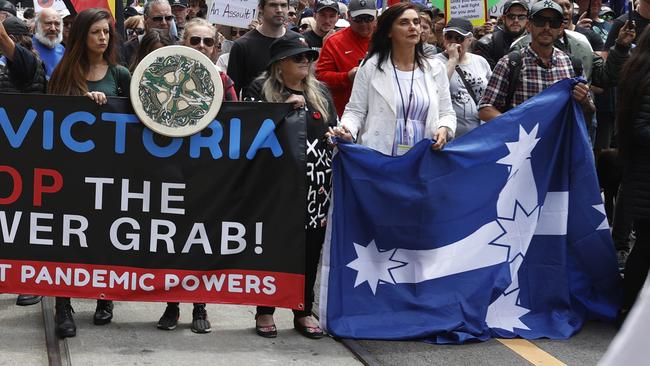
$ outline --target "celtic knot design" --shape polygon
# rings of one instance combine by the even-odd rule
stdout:
[[[144,111],[152,120],[162,125],[175,128],[194,125],[209,111],[215,92],[215,86],[206,67],[199,62],[183,55],[174,55],[163,57],[157,57],[144,72],[139,84],[138,95]]]

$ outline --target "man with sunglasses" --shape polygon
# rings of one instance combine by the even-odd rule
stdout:
[[[376,26],[377,8],[374,0],[351,0],[348,5],[348,18],[351,22],[349,27],[337,32],[328,38],[321,50],[321,54],[316,67],[316,77],[327,85],[332,95],[339,117],[341,116],[350,97],[353,84],[359,64],[365,58],[371,37]]]
[[[175,31],[175,17],[172,13],[171,4],[166,0],[150,0],[145,4],[143,13],[145,26],[145,34],[152,29],[157,29],[166,31],[170,33],[170,36],[177,41],[179,40]],[[126,42],[120,50],[120,57],[122,65],[127,66],[131,64],[131,62],[139,47],[140,41],[144,35],[142,35]],[[172,26],[174,31],[172,33]]]
[[[570,57],[565,53],[554,47],[554,42],[562,35],[563,13],[561,6],[550,0],[541,0],[532,6],[529,21],[526,28],[531,38],[531,43],[518,52],[521,58],[521,66],[527,72],[521,72],[516,80],[510,80],[510,54],[501,58],[495,67],[486,89],[479,103],[479,118],[484,121],[489,121],[508,110],[513,108],[536,95],[560,80],[576,76]],[[573,97],[578,101],[585,111],[594,112],[594,107],[589,94],[589,87],[583,83],[577,83],[573,90]],[[511,82],[516,82],[513,98],[509,101],[508,94]]]
[[[189,11],[188,4],[187,0],[171,0],[171,6],[172,12],[175,18],[175,23],[177,30],[179,39],[183,37],[183,31],[185,27],[186,21]]]
[[[291,31],[286,29],[285,24],[287,20],[288,10],[289,5],[287,0],[259,0],[258,5],[258,9],[261,19],[261,24],[238,39],[233,43],[230,53],[227,72],[234,82],[236,91],[238,95],[244,89],[258,76],[266,69],[270,56],[269,46],[276,40]]]
[[[316,27],[313,29],[303,34],[309,46],[313,49],[320,50],[323,46],[323,40],[325,36],[334,30],[334,27],[339,18],[339,8],[337,0],[319,0],[316,4],[314,17],[316,21]]]
[[[509,52],[510,47],[514,40],[520,37],[525,31],[528,20],[528,14],[529,8],[527,2],[522,0],[509,0],[504,5],[502,19],[503,26],[495,28],[493,32],[482,37],[475,45],[474,53],[483,57],[487,60],[492,70],[500,58]]]

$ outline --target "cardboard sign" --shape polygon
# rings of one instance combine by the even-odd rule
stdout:
[[[257,12],[258,0],[238,0],[234,1],[230,0],[213,0],[209,3],[208,10],[208,21],[212,23],[242,28],[247,28],[250,23],[257,18]]]

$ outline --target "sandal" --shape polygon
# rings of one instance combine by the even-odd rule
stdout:
[[[301,334],[306,337],[310,339],[321,339],[324,335],[323,330],[318,326],[306,326],[301,324],[298,320],[300,318],[294,318],[294,328]]]
[[[255,328],[258,335],[265,338],[276,338],[277,336],[277,329],[275,325],[263,326],[257,325],[257,323],[256,323]],[[255,316],[255,320],[257,321],[258,317],[263,314],[256,314]]]

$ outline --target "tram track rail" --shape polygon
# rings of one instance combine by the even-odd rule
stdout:
[[[68,344],[66,339],[60,339],[56,334],[56,330],[54,315],[54,298],[50,297],[43,297],[41,304],[41,312],[43,320],[48,362],[49,366],[72,366]]]

